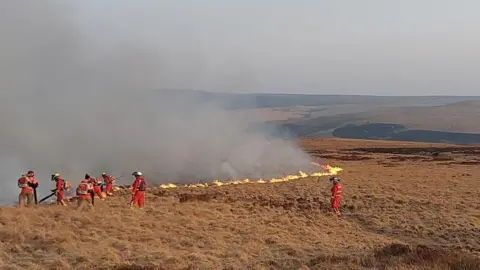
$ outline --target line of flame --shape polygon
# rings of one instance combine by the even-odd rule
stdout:
[[[333,167],[329,165],[319,165],[323,168],[324,172],[317,172],[310,174],[300,171],[298,175],[288,175],[278,178],[274,178],[267,180],[261,179],[255,180],[245,179],[241,180],[225,181],[214,180],[210,183],[186,184],[185,185],[165,184],[158,186],[163,189],[178,188],[182,187],[189,188],[193,188],[215,186],[233,185],[244,184],[253,184],[276,183],[297,180],[309,177],[334,176],[344,169],[337,167]]]

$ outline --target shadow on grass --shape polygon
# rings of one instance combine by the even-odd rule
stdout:
[[[320,255],[313,258],[306,264],[304,269],[323,269],[327,266],[343,265],[347,265],[351,267],[369,269],[389,269],[401,267],[401,269],[437,269],[468,270],[475,270],[479,269],[480,263],[480,259],[472,254],[465,252],[460,252],[455,250],[419,245],[413,246],[397,243],[393,243],[376,249],[369,254],[355,256],[341,255]]]

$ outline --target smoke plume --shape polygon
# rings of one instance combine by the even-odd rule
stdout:
[[[184,183],[204,180],[251,177],[268,177],[310,169],[309,157],[292,142],[275,140],[262,133],[247,131],[249,121],[223,109],[222,104],[205,102],[179,91],[155,91],[151,89],[172,88],[172,73],[186,81],[191,80],[190,73],[183,74],[171,57],[165,57],[165,51],[137,37],[110,37],[106,30],[101,37],[80,27],[73,7],[62,2],[34,1],[0,1],[0,10],[0,123],[2,127],[0,131],[0,196],[2,202],[14,200],[17,190],[16,181],[20,175],[30,169],[35,171],[40,182],[40,191],[47,194],[50,187],[50,174],[58,172],[74,185],[87,173],[97,176],[103,171],[126,177],[119,181],[130,182],[132,171],[142,171],[150,183],[180,182]]]

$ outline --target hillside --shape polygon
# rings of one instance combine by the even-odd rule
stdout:
[[[163,89],[153,91],[153,95],[148,97],[155,99],[155,97],[165,99],[176,99],[189,100],[195,103],[213,103],[220,104],[227,109],[247,109],[270,108],[279,108],[299,106],[318,106],[347,105],[362,105],[369,109],[384,106],[437,106],[451,103],[475,100],[480,100],[480,96],[380,96],[358,95],[333,95],[311,94],[293,94],[241,93],[213,92],[197,90],[179,89]]]
[[[480,125],[476,124],[476,120],[480,115],[480,102],[476,101],[467,101],[445,105],[430,107],[390,108],[391,109],[376,110],[360,113],[356,115],[357,119],[367,120],[369,122],[358,125],[348,125],[337,128],[333,130],[332,135],[336,137],[346,138],[369,139],[379,139],[426,142],[443,142],[463,144],[476,144],[480,143]]]
[[[327,177],[320,178],[318,182],[311,178],[277,184],[247,184],[205,188],[155,189],[148,192],[146,209],[126,209],[129,198],[128,190],[119,190],[116,197],[103,202],[97,200],[95,209],[82,213],[75,211],[72,204],[67,207],[39,206],[30,209],[0,208],[0,268],[5,269],[380,269],[387,267],[398,269],[476,269],[480,263],[480,189],[478,166],[480,147],[462,147],[447,145],[332,139],[304,139],[300,145],[319,161],[344,168],[340,175],[345,190],[342,205],[344,216],[339,218],[327,213],[330,185]]]
[[[292,117],[290,120],[269,122],[267,126],[272,130],[280,130],[279,135],[290,137],[332,137],[364,139],[374,139],[414,141],[421,142],[441,142],[463,144],[480,143],[480,126],[475,122],[480,115],[480,101],[471,100],[436,106],[398,107],[381,108],[360,110],[353,112],[344,112],[330,113],[331,107],[316,113],[317,117],[311,112],[302,119]],[[384,129],[387,125],[391,128]]]
[[[337,128],[332,132],[332,136],[343,138],[368,139],[391,140],[401,141],[446,143],[469,144],[476,144],[480,143],[480,134],[450,132],[427,130],[409,130],[404,126],[396,124],[376,123],[367,123],[369,124],[355,125],[347,125],[343,127]]]
[[[410,129],[416,129],[455,132],[474,133],[480,133],[480,126],[477,121],[480,117],[480,101],[466,101],[439,106],[429,107],[415,107],[393,108],[374,110],[357,114],[359,118],[367,119],[371,122],[376,122],[393,123],[403,125]]]
[[[171,104],[187,100],[191,106],[208,106],[212,104],[231,111],[234,115],[250,122],[252,130],[266,131],[271,135],[279,137],[309,137],[313,138],[330,137],[399,140],[425,142],[442,142],[462,144],[480,143],[480,125],[476,125],[475,121],[480,115],[480,97],[427,96],[411,97],[336,95],[271,94],[255,94],[219,93],[202,91],[182,90],[165,90],[154,92],[157,98],[170,99]],[[392,133],[365,133],[366,129],[375,129],[383,124],[402,126],[401,131]],[[357,128],[348,127],[345,131],[345,125],[362,125]],[[155,96],[151,96],[149,102],[156,102]],[[365,123],[373,125],[369,127],[364,126]]]

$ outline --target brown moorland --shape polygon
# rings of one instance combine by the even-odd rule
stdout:
[[[327,177],[316,179],[308,178],[290,182],[271,184],[250,184],[203,188],[155,189],[148,190],[146,209],[128,209],[129,190],[119,190],[116,197],[96,202],[95,208],[84,212],[75,211],[74,202],[67,206],[43,205],[23,209],[8,207],[0,207],[0,269],[480,269],[480,188],[477,151],[480,147],[462,147],[447,145],[331,139],[310,139],[301,141],[301,146],[319,161],[344,168],[340,175],[345,190],[342,203],[343,217],[337,217],[327,213],[330,184]]]
[[[472,125],[480,115],[480,101],[464,101],[440,106],[426,107],[407,107],[391,108],[377,109],[365,112],[359,113],[355,116],[373,122],[383,122],[401,124],[411,129],[432,130],[454,132],[479,133],[480,129],[478,125]]]
[[[321,110],[321,107],[317,106],[291,106],[289,107],[260,108],[252,109],[245,109],[230,111],[235,115],[242,118],[247,119],[251,122],[279,121],[283,121],[297,119],[301,119],[307,117],[311,114],[309,110]]]
[[[480,134],[480,129],[478,125],[472,125],[480,115],[480,101],[470,100],[436,106],[387,107],[382,107],[365,104],[351,105],[319,106],[299,106],[268,108],[236,110],[235,114],[250,121],[288,121],[294,124],[298,121],[307,125],[317,125],[320,123],[337,123],[335,127],[340,127],[344,124],[351,123],[355,123],[359,124],[367,122],[374,123],[387,123],[403,125],[409,129],[413,129],[439,131]]]

